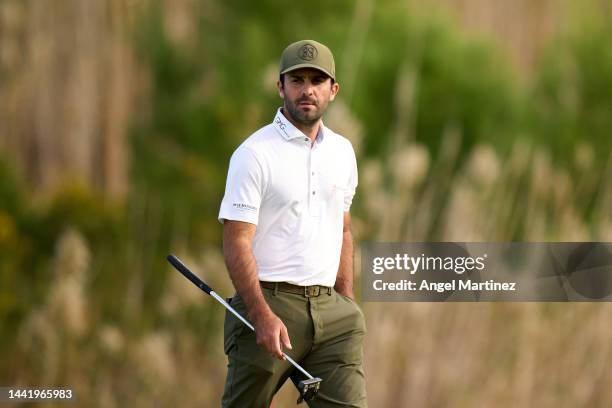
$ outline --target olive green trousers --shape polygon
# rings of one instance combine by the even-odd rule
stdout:
[[[363,353],[363,341],[366,330],[364,316],[357,303],[333,290],[314,297],[262,288],[265,299],[273,311],[286,325],[293,350],[284,350],[312,375],[322,379],[318,396],[308,402],[308,407],[367,407],[364,371],[362,367]],[[226,311],[224,331],[224,350],[228,358],[228,370],[222,402],[222,407],[269,407],[274,395],[289,377],[295,385],[307,378],[287,361],[277,359],[256,344],[255,334],[230,312]],[[237,293],[229,303],[243,316],[247,316],[246,307]]]

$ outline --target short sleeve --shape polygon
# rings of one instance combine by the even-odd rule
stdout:
[[[263,170],[253,151],[245,147],[239,147],[231,157],[228,172],[226,183],[225,193],[221,203],[218,219],[222,224],[226,219],[246,222],[257,225],[258,224],[259,212],[263,191]]]
[[[344,211],[347,212],[349,211],[352,203],[353,198],[355,194],[356,188],[358,184],[358,172],[356,159],[354,151],[351,144],[349,144],[350,153],[348,162],[350,167],[350,175],[348,181],[347,187],[345,191],[344,202]]]

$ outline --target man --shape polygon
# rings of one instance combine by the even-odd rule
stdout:
[[[307,40],[291,44],[282,52],[278,88],[283,103],[272,123],[255,132],[238,147],[230,161],[225,193],[218,218],[224,223],[223,244],[226,265],[237,292],[230,302],[241,314],[248,316],[255,328],[255,334],[230,313],[225,314],[224,348],[228,358],[228,371],[222,403],[224,407],[268,407],[274,395],[288,378],[296,384],[305,377],[281,356],[283,349],[313,375],[323,379],[317,398],[308,402],[310,407],[367,407],[362,360],[362,348],[365,326],[363,314],[353,299],[353,247],[349,211],[357,183],[356,159],[351,143],[322,124],[321,117],[338,92],[333,55],[327,47],[315,41]]]

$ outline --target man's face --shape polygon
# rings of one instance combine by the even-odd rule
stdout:
[[[304,68],[286,73],[284,77],[284,83],[278,82],[279,93],[284,102],[284,111],[291,116],[292,120],[307,126],[312,126],[320,119],[327,108],[330,101],[333,101],[339,89],[338,83],[331,84],[331,78],[319,70],[308,68]]]

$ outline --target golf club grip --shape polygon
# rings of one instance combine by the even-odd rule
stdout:
[[[167,260],[181,273],[188,279],[198,287],[205,292],[210,295],[212,290],[212,289],[197,276],[190,271],[176,256],[171,254],[167,256]]]

